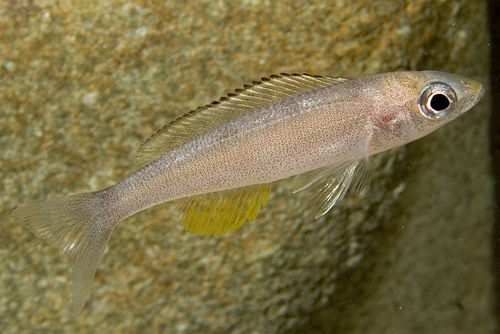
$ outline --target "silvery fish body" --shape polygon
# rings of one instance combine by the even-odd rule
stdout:
[[[485,90],[480,83],[458,75],[433,71],[418,72],[394,72],[349,79],[316,76],[305,74],[277,75],[254,82],[205,107],[201,107],[172,122],[146,141],[138,152],[138,159],[142,167],[108,189],[25,205],[14,210],[13,216],[42,238],[54,244],[70,257],[73,267],[73,310],[78,313],[86,301],[96,269],[113,230],[119,222],[135,213],[157,204],[185,197],[180,224],[192,233],[223,234],[241,226],[245,221],[254,219],[259,209],[266,204],[271,182],[299,174],[297,190],[312,189],[317,208],[316,217],[323,215],[337,202],[342,199],[350,186],[359,187],[369,181],[372,168],[371,155],[402,145],[427,135],[470,109],[481,99]]]

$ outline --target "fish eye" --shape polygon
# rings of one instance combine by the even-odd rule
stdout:
[[[454,110],[457,100],[456,92],[448,85],[440,82],[434,82],[425,86],[420,96],[419,103],[420,110],[425,117],[431,119],[438,119],[443,118],[450,114]]]

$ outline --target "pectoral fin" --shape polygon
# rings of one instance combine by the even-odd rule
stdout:
[[[186,229],[191,232],[201,234],[222,235],[240,227],[247,220],[252,221],[257,214],[260,208],[266,205],[268,199],[270,186],[269,184],[260,184],[250,186],[226,190],[188,197],[181,206],[183,212],[181,217],[180,224]]]
[[[373,167],[373,163],[371,159],[367,158],[363,158],[352,161],[344,162],[336,165],[325,167],[296,176],[294,193],[307,188],[312,194],[312,203],[317,207],[315,215],[316,219],[327,213],[334,205],[343,199],[348,189],[353,185],[353,189],[357,191],[368,185],[372,177]]]

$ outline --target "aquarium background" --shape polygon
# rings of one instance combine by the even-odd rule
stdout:
[[[254,221],[223,237],[197,236],[179,227],[176,203],[167,203],[135,215],[118,225],[96,274],[89,300],[79,316],[71,313],[71,273],[68,259],[11,219],[10,212],[22,203],[109,187],[136,169],[135,153],[143,141],[174,118],[262,77],[281,72],[353,77],[387,71],[432,69],[457,73],[488,84],[489,54],[486,1],[375,0],[303,1],[252,0],[240,1],[144,1],[10,0],[0,4],[0,333],[492,333],[496,332],[492,232],[494,220],[493,184],[488,139],[491,94],[465,115],[426,138],[376,157],[378,168],[370,189],[349,196],[326,216],[315,221],[307,192],[292,194],[292,183],[287,180],[273,184],[269,202]]]

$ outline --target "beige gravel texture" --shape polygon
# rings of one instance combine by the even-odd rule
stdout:
[[[305,193],[292,194],[289,181],[274,183],[268,205],[253,222],[224,237],[209,237],[190,234],[179,226],[175,203],[164,204],[135,215],[117,226],[96,276],[89,300],[79,316],[71,315],[71,275],[68,260],[12,220],[10,213],[17,205],[35,200],[109,187],[137,168],[134,154],[144,140],[170,120],[260,77],[281,72],[308,72],[314,74],[349,77],[388,71],[431,69],[455,72],[487,83],[488,56],[484,1],[396,1],[388,0],[298,1],[257,0],[235,1],[143,1],[11,0],[0,2],[0,284],[0,333],[491,333],[497,328],[491,312],[493,302],[489,236],[492,222],[491,180],[487,151],[488,97],[466,115],[436,133],[408,146],[377,157],[377,175],[368,191],[350,196],[323,218],[315,221]]]

